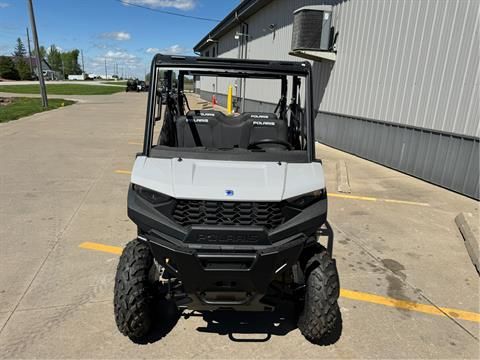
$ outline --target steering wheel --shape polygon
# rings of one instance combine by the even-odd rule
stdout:
[[[292,145],[286,141],[278,139],[260,139],[262,140],[255,141],[249,144],[247,148],[248,149],[258,148],[258,145],[267,144],[276,144],[284,146],[286,149],[291,150],[292,150]]]

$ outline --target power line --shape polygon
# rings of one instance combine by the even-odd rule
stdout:
[[[132,6],[160,13],[169,15],[198,20],[214,22],[219,22],[222,20],[217,19],[187,15],[179,13],[163,10],[153,8],[137,4],[124,0],[114,0],[116,1],[123,4],[123,5]]]

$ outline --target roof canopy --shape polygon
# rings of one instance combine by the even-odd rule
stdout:
[[[304,76],[310,73],[311,69],[310,63],[306,62],[281,61],[265,60],[234,59],[228,58],[217,58],[190,56],[181,56],[157,54],[153,60],[154,64],[159,67],[165,67],[187,69],[192,69],[194,73],[196,70],[207,69],[212,73],[236,73],[237,77],[241,73],[258,73],[284,75],[293,75]]]

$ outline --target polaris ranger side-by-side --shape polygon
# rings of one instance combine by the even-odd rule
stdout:
[[[327,201],[324,174],[321,162],[315,159],[311,68],[309,62],[289,62],[173,56],[159,55],[154,56],[152,64],[143,150],[137,157],[133,168],[128,196],[128,215],[138,228],[138,237],[127,244],[120,259],[115,280],[114,308],[117,326],[123,334],[133,339],[145,337],[151,330],[155,308],[164,300],[174,304],[180,312],[187,309],[202,312],[227,310],[246,311],[274,311],[279,299],[289,299],[298,305],[298,327],[309,341],[318,342],[333,331],[340,314],[338,305],[339,281],[330,246],[326,249],[317,240],[317,231],[326,223]],[[187,80],[212,91],[201,95],[226,94],[229,86],[235,89],[235,102],[239,107],[231,114],[213,109],[191,109],[184,86]],[[246,87],[250,98],[263,89],[279,95],[276,105],[244,98]],[[162,95],[157,84],[161,81],[166,88]]]

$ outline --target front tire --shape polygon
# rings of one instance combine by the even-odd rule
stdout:
[[[341,320],[340,310],[337,302],[339,295],[339,279],[335,263],[330,257],[326,250],[322,247],[322,251],[313,255],[306,263],[306,285],[304,305],[298,320],[298,327],[306,339],[313,343],[319,344],[326,338],[333,333]]]
[[[154,289],[149,277],[149,273],[154,265],[154,261],[150,249],[147,244],[136,239],[127,244],[120,258],[115,279],[114,294],[114,310],[116,323],[120,332],[133,340],[138,340],[146,336],[149,332],[152,326],[154,294]]]

